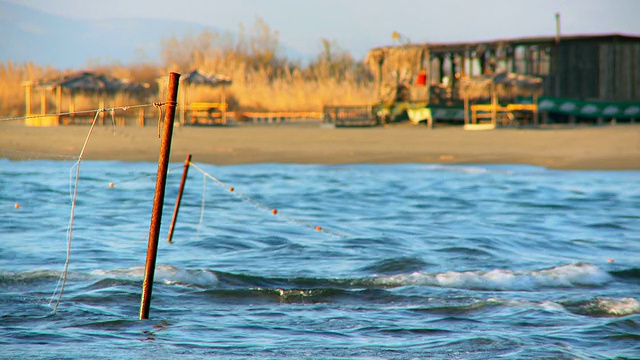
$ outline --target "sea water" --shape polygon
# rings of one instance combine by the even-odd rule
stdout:
[[[182,173],[181,163],[170,165],[149,320],[138,320],[157,168],[157,163],[82,161],[74,209],[75,161],[0,161],[0,358],[289,358],[578,359],[640,358],[640,171],[558,171],[529,166],[499,165],[448,166],[421,164],[385,165],[295,165],[275,164],[220,166],[202,164],[190,169],[172,244],[165,240]],[[54,311],[68,254],[69,268],[58,311]]]

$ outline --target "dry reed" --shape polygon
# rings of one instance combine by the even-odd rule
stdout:
[[[240,35],[222,34],[206,30],[195,36],[190,35],[180,39],[175,38],[163,39],[162,65],[134,64],[129,66],[117,65],[95,65],[85,69],[133,81],[149,83],[153,91],[145,101],[157,101],[159,96],[157,79],[171,71],[186,72],[196,69],[207,72],[225,75],[232,78],[233,83],[225,88],[229,109],[238,111],[321,111],[324,105],[349,104],[369,104],[376,101],[375,81],[362,62],[355,62],[348,52],[339,49],[330,41],[322,39],[321,53],[305,67],[278,55],[278,32],[272,30],[261,19],[257,19],[253,27],[248,31],[241,26]],[[25,92],[23,82],[63,76],[63,72],[50,67],[42,67],[31,63],[19,64],[10,63],[0,64],[0,115],[19,116],[25,113]],[[123,94],[107,98],[107,103],[99,105],[99,96],[88,94],[77,96],[74,100],[76,110],[93,109],[103,105],[108,107],[126,105],[138,100]],[[221,97],[221,88],[198,87],[188,89],[188,102],[218,102]],[[32,109],[37,112],[40,107],[40,96],[35,95],[32,102]],[[71,99],[67,93],[63,98],[62,110],[68,110]],[[49,94],[47,108],[55,109],[55,96]]]

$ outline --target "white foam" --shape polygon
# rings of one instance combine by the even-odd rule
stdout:
[[[154,275],[154,282],[162,282],[166,284],[172,284],[191,285],[204,287],[216,284],[218,280],[215,274],[207,270],[187,270],[172,266],[163,264],[157,265]],[[127,269],[103,270],[95,270],[91,272],[94,275],[119,279],[133,280],[142,279],[144,276],[144,266],[137,266]]]
[[[602,312],[617,316],[624,316],[632,314],[640,313],[640,302],[633,298],[622,298],[618,299],[605,297],[602,297],[595,300],[595,302],[591,304],[591,308]]]
[[[593,265],[577,263],[547,269],[530,271],[515,271],[504,269],[499,269],[488,271],[469,271],[461,272],[451,271],[433,274],[421,272],[388,276],[381,276],[373,279],[374,283],[387,286],[420,285],[437,286],[441,287],[482,290],[533,290],[541,288],[556,287],[601,286],[611,281],[612,277],[606,272]]]

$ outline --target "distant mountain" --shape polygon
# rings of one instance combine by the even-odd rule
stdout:
[[[69,18],[48,13],[0,0],[0,62],[12,61],[20,63],[30,61],[40,65],[51,65],[60,69],[80,69],[86,67],[89,62],[102,64],[116,62],[127,64],[139,62],[148,62],[159,63],[163,38],[174,36],[181,38],[187,35],[197,35],[207,28],[212,31],[223,32],[223,30],[185,21],[145,19],[86,20]],[[306,56],[291,48],[283,45],[280,51],[291,60],[304,60]]]
[[[88,61],[104,63],[119,62],[125,64],[144,61],[159,63],[162,39],[174,36],[182,37],[188,34],[198,35],[207,27],[194,23],[180,21],[145,19],[124,19],[103,21],[74,19],[49,14],[23,6],[5,2],[0,0],[0,62],[12,61],[19,62],[31,61],[41,65],[51,65],[61,69],[86,67]],[[220,30],[209,28],[214,31]]]

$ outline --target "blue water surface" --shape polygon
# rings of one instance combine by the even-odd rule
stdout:
[[[276,164],[217,166],[202,164],[190,168],[172,245],[166,240],[182,171],[181,163],[170,165],[149,321],[138,318],[157,168],[155,163],[82,161],[75,209],[71,209],[77,163],[70,161],[0,161],[0,358],[293,358],[576,359],[640,358],[640,171],[556,171],[537,167],[506,165],[290,165]],[[70,253],[68,278],[58,309],[54,312],[68,249]]]

